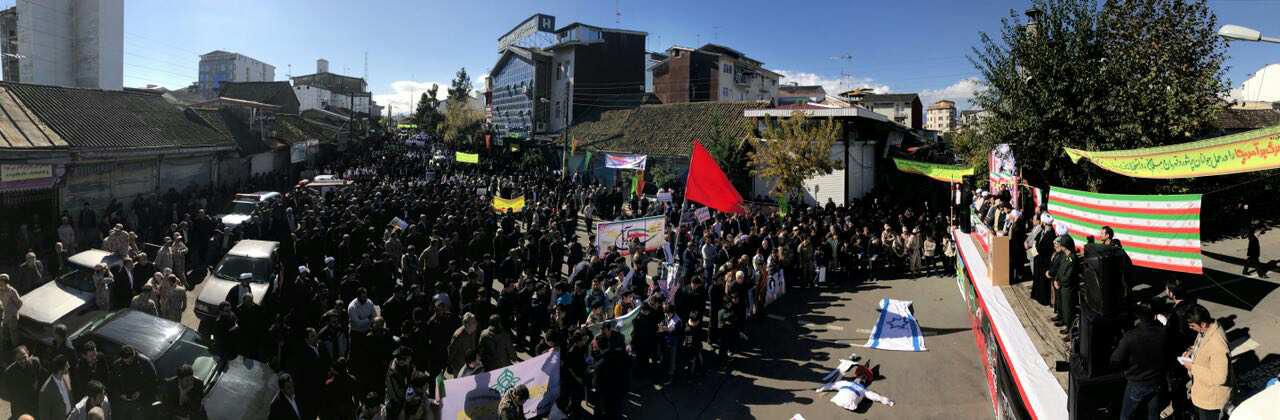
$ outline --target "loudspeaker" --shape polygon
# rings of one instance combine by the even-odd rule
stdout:
[[[1123,335],[1123,319],[1105,317],[1087,308],[1082,308],[1081,312],[1077,318],[1079,322],[1079,336],[1073,340],[1072,353],[1073,362],[1072,373],[1084,377],[1103,377],[1116,372],[1110,363],[1110,356],[1118,346],[1119,341]]]
[[[1112,373],[1104,375],[1087,375],[1080,371],[1083,365],[1078,358],[1073,358],[1072,367],[1069,373],[1068,406],[1069,419],[1074,420],[1118,418],[1120,411],[1126,383],[1121,373]]]

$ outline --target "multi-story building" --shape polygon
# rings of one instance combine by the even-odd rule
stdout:
[[[943,132],[948,132],[954,129],[957,124],[957,109],[954,101],[946,100],[940,100],[931,105],[927,111],[925,128],[929,130]]]
[[[198,81],[197,85],[200,90],[217,91],[223,82],[267,82],[274,81],[275,73],[275,68],[271,65],[241,54],[219,50],[215,50],[200,56]]]
[[[57,86],[121,90],[123,85],[123,0],[18,0],[14,6],[0,12],[0,32],[4,37],[0,50],[4,56],[2,61],[4,81]]]
[[[774,98],[775,104],[780,105],[794,104],[815,103],[823,103],[827,98],[825,90],[821,85],[784,85],[778,88]]]
[[[982,121],[991,115],[991,113],[985,110],[977,109],[970,109],[959,112],[957,128],[963,129],[974,128],[978,126]]]
[[[325,90],[329,92],[329,99],[325,106],[327,110],[345,114],[349,112],[368,115],[375,104],[371,101],[371,94],[367,89],[367,83],[363,78],[341,75],[329,72],[329,62],[324,59],[318,59],[316,73],[292,77],[294,87],[308,86]],[[304,102],[304,98],[299,98],[299,103]]]
[[[660,101],[668,103],[712,101],[736,101],[771,100],[776,95],[781,75],[763,68],[763,63],[730,48],[714,44],[708,44],[696,49],[676,45],[667,50],[667,58],[652,68],[654,92]]]
[[[653,69],[664,60],[667,59],[667,55],[663,53],[649,51],[645,53],[645,93],[654,93],[653,76]]]
[[[493,131],[500,137],[527,138],[531,135],[562,131],[585,113],[606,109],[636,106],[643,100],[646,75],[645,33],[574,23],[554,30],[554,17],[537,13],[498,39],[500,58],[490,72],[486,94]]]
[[[894,122],[905,127],[918,130],[922,128],[923,113],[921,101],[916,93],[890,94],[875,94],[865,90],[855,90],[843,93],[843,98],[855,104],[887,117]]]

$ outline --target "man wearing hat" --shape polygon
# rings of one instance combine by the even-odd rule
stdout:
[[[1073,239],[1068,234],[1061,234],[1054,239],[1054,253],[1050,265],[1050,269],[1047,274],[1053,282],[1053,287],[1056,294],[1055,317],[1054,321],[1056,326],[1065,327],[1063,333],[1069,330],[1075,311],[1075,291],[1078,280],[1076,262],[1075,247]],[[1070,338],[1064,338],[1065,342]]]

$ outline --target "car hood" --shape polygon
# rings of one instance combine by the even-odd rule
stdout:
[[[203,401],[208,418],[212,420],[238,420],[242,419],[259,420],[267,419],[271,402],[278,390],[276,374],[266,363],[241,357],[226,362],[224,369]]]
[[[56,281],[50,281],[21,297],[23,304],[19,312],[21,317],[30,319],[41,323],[50,324],[82,307],[87,305],[94,300],[93,294],[60,284]]]
[[[251,218],[251,215],[237,214],[228,214],[223,216],[222,216],[221,220],[224,225],[229,226],[237,226],[241,224],[247,220]]]
[[[204,279],[203,288],[198,298],[198,302],[217,306],[224,302],[232,287],[236,286],[238,282],[227,280],[211,274]],[[250,287],[252,291],[255,304],[261,305],[264,297],[268,288],[268,284],[258,283],[251,283]]]

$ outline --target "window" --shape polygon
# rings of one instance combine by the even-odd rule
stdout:
[[[721,96],[720,94],[721,99],[729,99],[730,95],[731,95],[730,92],[729,88],[725,87],[726,88],[721,88]]]
[[[722,64],[722,72],[726,73],[727,74],[732,74],[733,72],[733,64],[729,64],[725,63],[727,64]]]
[[[563,77],[564,69],[564,65],[565,64],[561,63],[557,65],[556,70],[556,80],[561,80]]]

